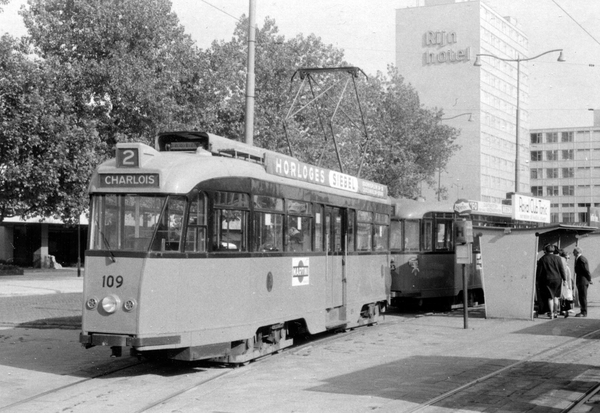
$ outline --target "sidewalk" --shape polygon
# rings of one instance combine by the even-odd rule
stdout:
[[[0,297],[8,297],[65,293],[81,293],[83,289],[83,269],[79,278],[77,268],[64,268],[62,269],[25,269],[24,275],[12,275],[0,276]]]
[[[78,277],[78,272],[76,268],[53,269],[26,269],[24,275],[0,276],[0,327],[27,326],[77,329],[81,327],[83,276]]]

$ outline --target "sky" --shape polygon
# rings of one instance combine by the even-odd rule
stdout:
[[[529,57],[553,49],[564,48],[566,63],[551,64],[547,58],[526,62],[530,76],[530,93],[529,112],[530,128],[584,127],[593,125],[593,113],[590,109],[600,109],[600,0],[483,0],[500,14],[515,18],[529,39]],[[387,65],[395,63],[395,9],[416,6],[420,0],[256,0],[256,22],[261,27],[267,15],[275,20],[281,34],[289,39],[300,33],[306,36],[312,33],[320,37],[324,43],[333,45],[344,50],[346,59],[351,64],[359,67],[368,75],[386,71]],[[230,40],[238,17],[249,14],[249,0],[172,0],[173,8],[183,26],[201,48],[208,48],[213,40]],[[25,30],[17,11],[25,0],[11,0],[0,15],[0,34],[7,32],[14,35],[25,35]]]

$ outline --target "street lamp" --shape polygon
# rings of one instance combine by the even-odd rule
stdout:
[[[466,116],[468,115],[469,117],[467,121],[469,122],[473,122],[472,115],[472,113],[468,112],[470,113],[464,113],[456,115],[451,117],[445,118],[440,118],[440,121],[454,119],[462,116]],[[440,201],[441,180],[441,166],[439,166],[438,169],[438,183],[437,200]]]
[[[523,58],[509,59],[500,57],[490,54],[476,54],[476,59],[473,66],[481,66],[481,61],[480,57],[490,57],[507,62],[517,62],[517,86],[516,109],[516,144],[515,167],[515,193],[519,193],[519,180],[520,176],[519,157],[519,135],[520,113],[520,62],[533,60],[550,53],[556,52],[560,52],[557,61],[564,62],[563,49],[554,49],[545,52],[533,57],[527,58]]]
[[[440,120],[448,120],[456,118],[463,116],[469,116],[468,122],[472,122],[472,113],[461,113],[463,114],[458,114],[458,115],[446,118],[440,118]]]

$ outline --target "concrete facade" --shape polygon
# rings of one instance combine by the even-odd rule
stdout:
[[[498,203],[506,198],[506,194],[515,190],[517,81],[517,64],[483,56],[480,67],[474,66],[477,53],[491,54],[508,60],[528,55],[528,39],[518,27],[514,19],[500,15],[481,1],[425,0],[419,6],[396,10],[396,63],[401,75],[416,89],[424,106],[444,109],[444,123],[462,130],[456,142],[461,148],[439,174],[437,183],[432,188],[423,183],[422,196],[429,200],[438,199],[438,187],[445,189],[442,198],[450,199],[463,198]],[[529,182],[528,111],[528,83],[527,67],[520,66],[520,155],[520,191],[528,192]]]
[[[532,129],[529,136],[531,152],[530,163],[530,173],[531,191],[534,196],[551,200],[551,216],[552,222],[589,224],[588,207],[600,207],[600,149],[600,110],[595,110],[593,126],[570,128]]]

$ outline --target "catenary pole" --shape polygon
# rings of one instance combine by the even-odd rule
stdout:
[[[256,13],[256,0],[249,0],[249,17],[248,40],[248,53],[247,70],[246,93],[245,127],[245,142],[250,145],[253,145],[254,104],[255,82],[255,53]]]

